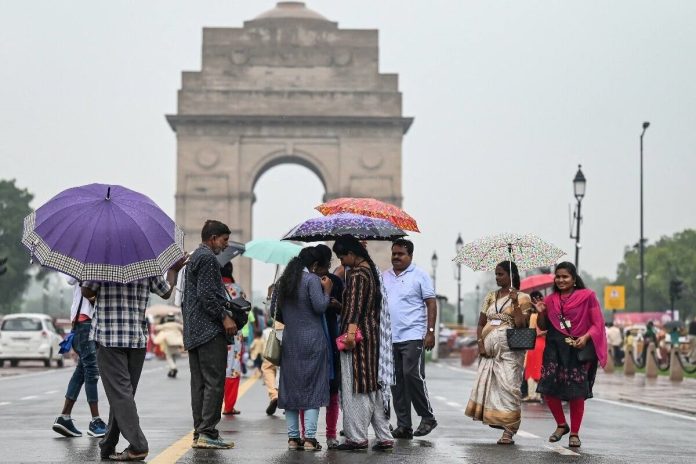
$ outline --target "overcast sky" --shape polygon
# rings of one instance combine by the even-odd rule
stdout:
[[[568,206],[573,200],[571,183],[580,162],[587,179],[587,195],[583,203],[581,267],[596,276],[614,277],[625,246],[636,243],[639,235],[639,136],[644,119],[652,123],[645,137],[645,236],[652,240],[696,225],[696,181],[696,1],[481,1],[314,0],[307,5],[345,28],[380,29],[380,71],[399,74],[405,114],[416,119],[404,140],[403,161],[404,208],[418,219],[423,234],[415,235],[416,261],[429,270],[433,249],[439,254],[438,289],[453,298],[457,292],[450,261],[459,231],[465,241],[501,231],[533,232],[567,250],[573,260],[573,241],[568,238]],[[12,178],[35,194],[35,208],[66,187],[95,182],[123,184],[148,195],[174,216],[176,138],[163,117],[175,111],[182,70],[200,70],[202,27],[236,27],[276,4],[266,0],[66,2],[24,0],[0,5],[0,178]],[[255,236],[276,237],[307,216],[324,193],[320,181],[308,170],[295,166],[277,166],[256,184]],[[463,276],[464,293],[471,291],[481,276],[467,269]],[[264,287],[271,269],[256,267],[255,288]],[[288,192],[286,179],[299,176],[298,189]]]

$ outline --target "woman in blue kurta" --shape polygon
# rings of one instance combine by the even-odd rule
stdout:
[[[289,449],[321,450],[315,437],[316,433],[319,409],[329,404],[329,388],[330,372],[329,347],[324,330],[324,314],[329,303],[332,285],[329,279],[310,272],[322,258],[315,248],[304,248],[299,255],[289,263],[277,284],[278,320],[285,324],[282,343],[278,407],[285,410],[288,432],[288,443]],[[305,438],[304,444],[300,438],[299,415],[300,410],[304,411]]]

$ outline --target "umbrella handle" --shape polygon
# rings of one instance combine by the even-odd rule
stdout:
[[[512,244],[510,243],[508,244],[509,260],[509,273],[511,282],[510,283],[510,288],[514,288],[513,282],[512,265],[513,259],[512,248]]]

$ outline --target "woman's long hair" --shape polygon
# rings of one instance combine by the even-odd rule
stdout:
[[[345,256],[350,252],[368,262],[373,277],[376,290],[376,308],[381,310],[382,299],[380,275],[375,264],[371,258],[366,248],[362,245],[358,239],[350,235],[344,235],[335,241],[333,248],[334,253],[338,256]]]
[[[294,258],[290,261],[276,284],[277,298],[277,304],[280,305],[286,301],[297,300],[298,291],[303,272],[305,268],[310,268],[322,258],[314,247],[306,247],[301,250],[298,256]]]
[[[511,280],[511,284],[514,288],[518,290],[520,289],[521,281],[517,265],[513,262],[507,260],[499,263],[496,267],[502,268],[510,276]],[[509,273],[512,269],[512,274]]]
[[[565,261],[560,263],[556,265],[555,270],[564,269],[568,271],[568,272],[575,281],[575,289],[585,289],[586,287],[582,278],[578,275],[577,270],[574,264],[570,262]],[[560,292],[560,290],[557,286],[554,278],[553,292]]]

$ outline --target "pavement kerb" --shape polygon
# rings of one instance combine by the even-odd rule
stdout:
[[[169,464],[174,463],[190,450],[193,439],[193,430],[178,440],[151,460],[147,460],[151,464]],[[256,373],[239,386],[238,399],[242,397],[253,385],[261,376],[257,373]]]

